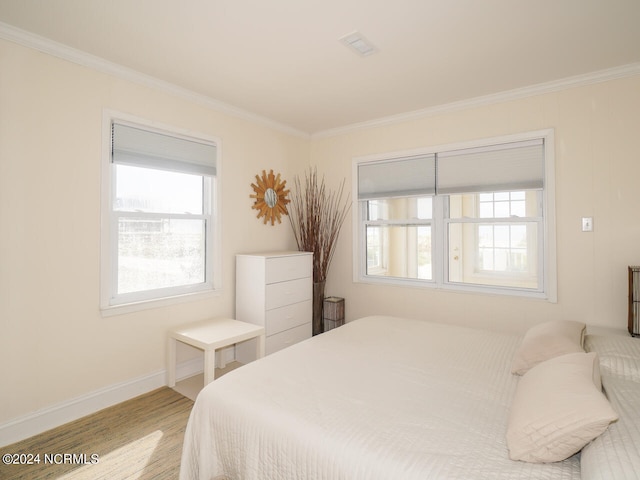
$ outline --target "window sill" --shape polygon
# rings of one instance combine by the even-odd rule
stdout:
[[[220,296],[221,290],[207,290],[207,291],[178,295],[156,299],[129,303],[109,306],[102,306],[100,310],[102,317],[108,317],[136,312],[140,311],[168,306],[195,301],[203,300]]]
[[[517,297],[547,301],[551,303],[556,303],[557,301],[554,296],[546,292],[513,288],[503,288],[487,285],[469,285],[454,283],[447,283],[439,284],[432,280],[422,280],[399,278],[387,278],[364,276],[354,281],[357,283],[403,287],[424,288],[452,292],[508,297]]]

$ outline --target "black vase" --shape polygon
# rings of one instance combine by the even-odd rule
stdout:
[[[323,309],[324,299],[325,281],[319,282],[313,282],[313,304],[312,335],[317,335],[323,333],[324,329],[323,322]]]

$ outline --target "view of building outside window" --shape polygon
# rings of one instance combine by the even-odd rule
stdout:
[[[189,174],[123,165],[116,165],[115,195],[113,208],[117,223],[117,293],[121,294],[201,283],[205,281],[205,231],[204,205],[206,176]]]

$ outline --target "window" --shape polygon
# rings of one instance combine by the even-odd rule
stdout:
[[[541,190],[520,190],[456,195],[452,195],[448,197],[449,213],[444,223],[447,229],[448,249],[454,253],[449,262],[448,280],[453,283],[502,286],[537,291],[542,291],[542,277],[538,275],[538,255],[541,254],[539,246],[543,244],[538,237],[538,232],[544,232]]]
[[[218,284],[216,255],[218,248],[215,201],[219,178],[216,143],[212,140],[185,136],[119,120],[108,120],[111,128],[108,152],[103,179],[103,227],[102,280],[102,308],[107,310],[118,306],[145,303],[179,297],[183,295],[214,291]]]
[[[354,187],[357,191],[354,242],[355,255],[354,276],[357,281],[381,283],[421,285],[431,287],[539,297],[555,301],[552,130],[483,141],[473,144],[446,146],[433,151],[413,152],[409,155],[395,155],[359,158],[354,161]]]
[[[370,275],[394,277],[401,278],[432,279],[431,252],[431,231],[432,215],[431,198],[425,197],[408,197],[374,200],[366,201],[367,217],[365,224],[367,250],[366,273]]]

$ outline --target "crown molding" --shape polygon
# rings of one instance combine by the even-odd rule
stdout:
[[[240,108],[156,78],[68,46],[4,23],[0,21],[0,38],[95,70],[122,79],[164,92],[222,113],[264,125],[287,134],[309,139],[309,134],[289,126]]]
[[[640,75],[640,62],[581,75],[573,76],[558,80],[464,100],[389,116],[336,128],[313,133],[310,139],[316,139],[336,136],[372,128],[397,124],[417,119],[493,104],[505,102],[592,84]]]

